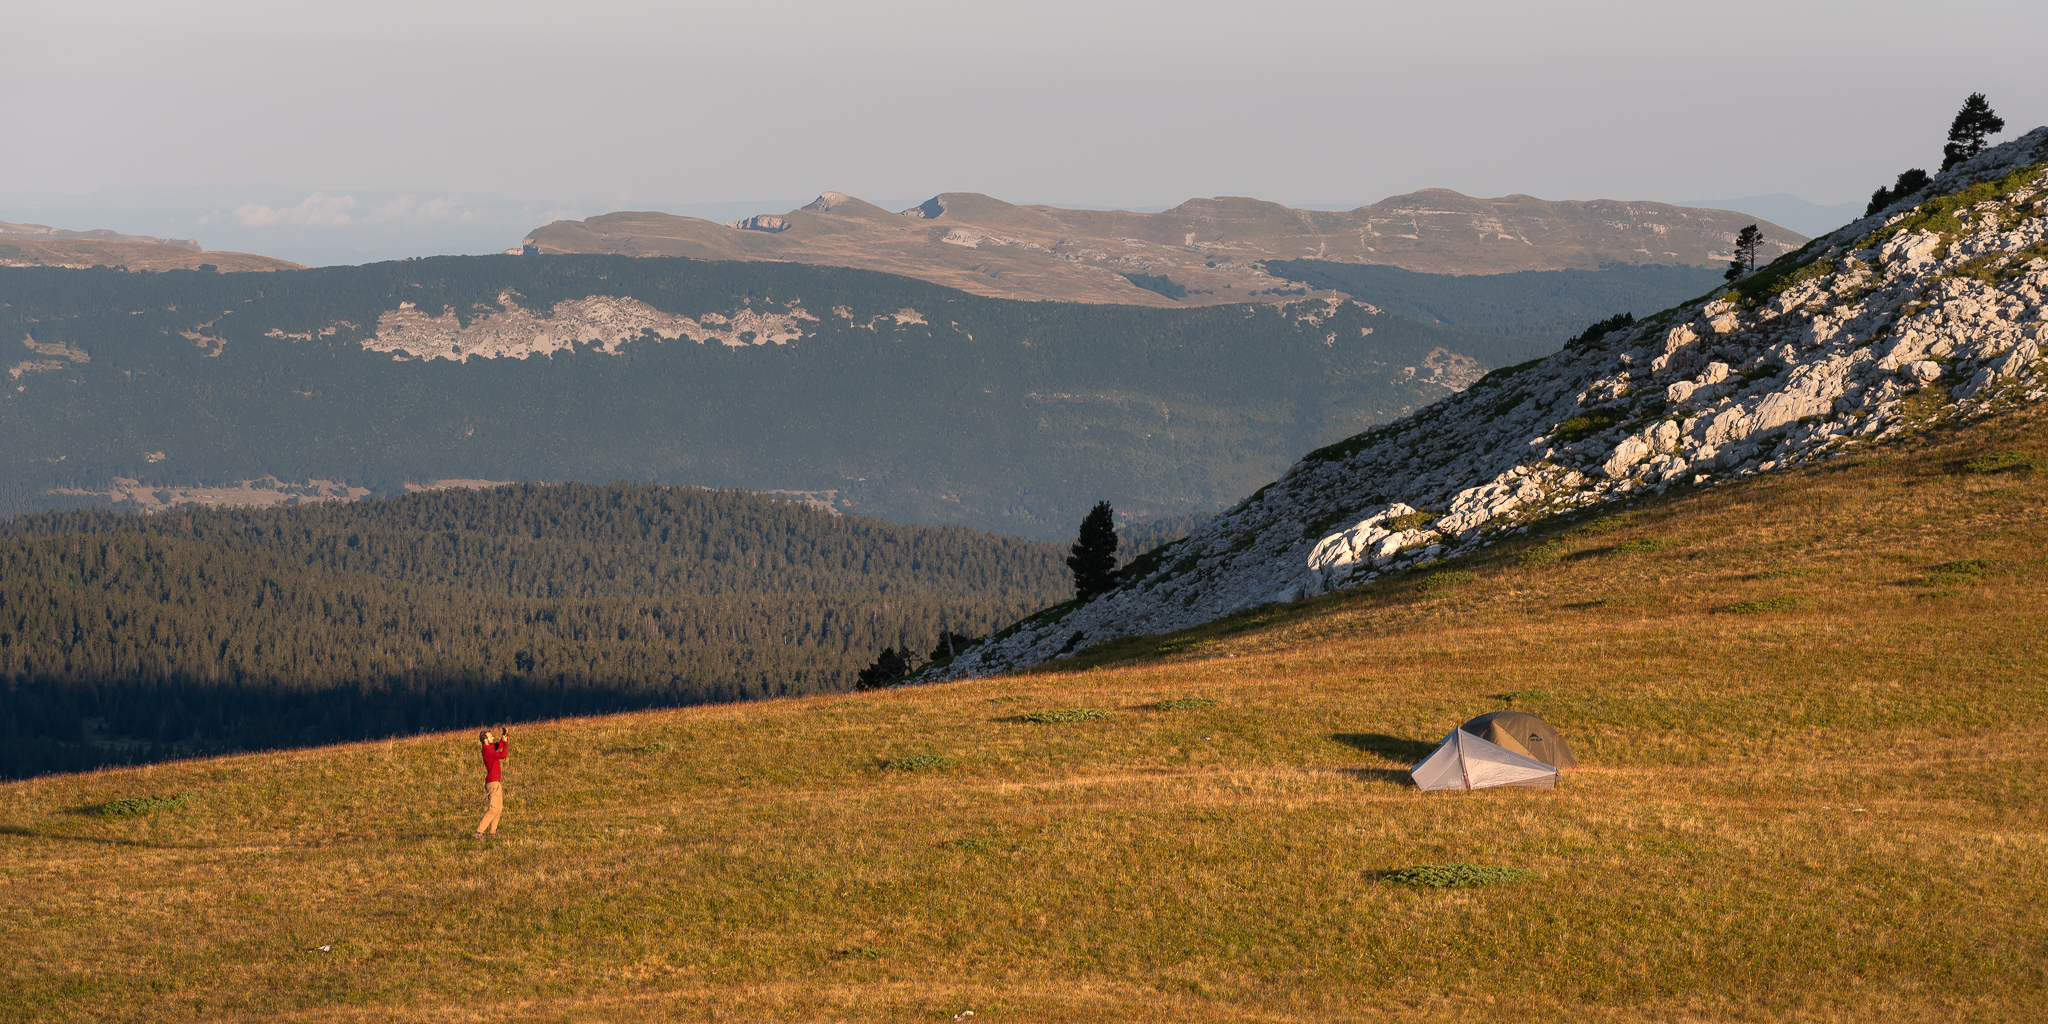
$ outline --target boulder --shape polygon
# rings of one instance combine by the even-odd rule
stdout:
[[[1617,445],[1610,457],[1601,467],[1603,473],[1611,479],[1620,479],[1628,475],[1628,471],[1651,453],[1651,445],[1639,437],[1629,437]]]

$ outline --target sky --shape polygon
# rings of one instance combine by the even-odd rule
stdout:
[[[942,191],[979,191],[1015,202],[1159,209],[1193,196],[1250,195],[1294,205],[1349,207],[1429,186],[1486,196],[1684,200],[1789,193],[1816,204],[1856,203],[1907,166],[1937,167],[1947,122],[1968,92],[1985,91],[2015,134],[2048,121],[2048,76],[2041,73],[2048,3],[1851,3],[1415,2],[1033,0],[1029,3],[773,0],[746,2],[397,2],[0,0],[4,38],[0,221],[58,214],[121,221],[59,224],[153,233],[152,224],[234,241],[374,234],[517,242],[524,225],[622,208],[778,212],[825,189],[906,204]]]

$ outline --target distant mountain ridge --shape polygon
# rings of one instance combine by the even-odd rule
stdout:
[[[98,266],[151,271],[211,267],[223,271],[264,271],[301,268],[301,264],[253,254],[204,251],[196,240],[129,235],[102,229],[80,231],[55,228],[46,225],[0,222],[0,266],[11,267],[43,266],[87,269]]]
[[[1193,199],[1160,213],[1141,213],[1014,205],[977,193],[944,193],[897,213],[842,193],[827,192],[799,209],[722,223],[652,212],[621,212],[538,227],[524,240],[543,254],[594,253],[727,260],[771,260],[862,268],[909,276],[990,297],[1175,307],[1275,300],[1295,289],[1265,273],[1265,261],[1300,259],[1386,265],[1427,273],[1478,274],[1597,268],[1615,264],[1706,266],[1726,263],[1734,234],[1757,218],[1737,213],[1644,202],[1553,202],[1522,195],[1483,199],[1431,188],[1349,211],[1300,210],[1251,198]],[[1803,243],[1806,237],[1764,221],[1763,257],[1772,258]]]

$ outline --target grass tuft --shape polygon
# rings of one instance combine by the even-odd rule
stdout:
[[[1194,710],[1218,707],[1218,701],[1210,698],[1192,697],[1188,698],[1173,698],[1162,700],[1153,705],[1155,709],[1165,711]]]
[[[998,849],[1002,846],[998,840],[981,837],[962,837],[943,841],[937,844],[941,848],[969,852],[984,852]]]
[[[1777,596],[1738,602],[1727,606],[1726,611],[1736,613],[1761,613],[1794,609],[1798,605],[1799,599],[1792,596]]]
[[[935,771],[950,769],[957,764],[957,759],[941,755],[927,754],[919,754],[910,756],[882,760],[880,766],[882,770],[912,772]]]
[[[1453,863],[1454,864],[1412,866],[1388,872],[1381,877],[1386,882],[1420,888],[1473,888],[1518,882],[1534,876],[1534,872],[1524,869],[1500,866]]]

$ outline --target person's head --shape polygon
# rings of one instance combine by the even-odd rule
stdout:
[[[495,742],[496,738],[495,734],[489,730],[485,730],[479,733],[480,742],[487,745]]]

